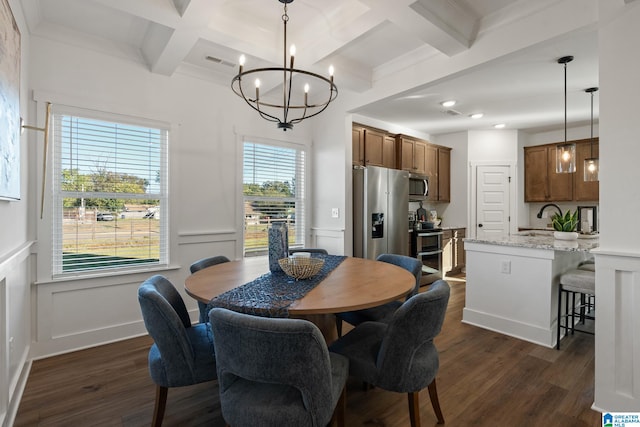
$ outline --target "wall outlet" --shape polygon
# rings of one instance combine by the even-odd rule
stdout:
[[[506,274],[510,274],[511,272],[511,265],[510,261],[501,261],[501,273]]]
[[[339,208],[332,208],[331,214],[332,218],[339,218]]]

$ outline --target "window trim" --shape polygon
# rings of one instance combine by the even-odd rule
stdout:
[[[244,192],[243,194],[244,174],[243,168],[244,162],[244,143],[246,142],[273,146],[278,147],[300,150],[305,152],[304,189],[304,225],[302,231],[305,244],[310,244],[310,232],[311,228],[310,223],[312,204],[312,189],[310,178],[312,175],[312,145],[310,141],[293,138],[289,135],[282,135],[282,132],[274,133],[267,131],[268,137],[260,136],[253,136],[249,133],[241,134],[237,134],[237,176],[238,212],[238,226],[239,233],[236,255],[238,258],[243,259],[245,250],[244,245],[245,238],[244,233]]]
[[[129,265],[124,265],[91,269],[66,271],[62,271],[62,240],[56,237],[56,231],[61,230],[62,210],[63,197],[60,197],[60,186],[61,160],[57,155],[60,148],[53,127],[51,133],[49,160],[50,165],[46,175],[50,178],[49,209],[44,208],[50,219],[51,228],[49,231],[51,256],[50,267],[52,280],[98,277],[108,275],[117,275],[137,273],[147,270],[162,270],[170,268],[170,253],[169,206],[170,202],[169,185],[169,146],[173,131],[172,126],[167,122],[149,119],[131,115],[101,111],[93,109],[60,104],[52,104],[51,123],[55,127],[56,117],[63,115],[73,116],[119,124],[158,129],[164,133],[164,145],[160,150],[160,188],[158,193],[160,221],[160,257],[158,263],[133,263]]]

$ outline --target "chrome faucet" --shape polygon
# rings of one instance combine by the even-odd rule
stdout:
[[[548,207],[555,207],[558,211],[560,216],[564,215],[563,214],[559,206],[555,204],[551,203],[544,205],[537,214],[537,218],[542,218],[542,214],[544,210]]]

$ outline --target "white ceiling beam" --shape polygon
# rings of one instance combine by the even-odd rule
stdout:
[[[181,24],[181,15],[174,4],[168,1],[160,2],[156,0],[93,0],[93,1],[106,7],[120,11],[140,18],[149,21],[169,27],[174,28]]]
[[[417,2],[413,0],[396,0],[392,2],[385,0],[362,0],[365,4],[369,5],[372,9],[405,31],[414,35],[427,44],[432,46],[447,56],[453,56],[469,49],[472,42],[472,38],[476,30],[476,20],[468,13],[449,4],[438,0],[422,0]]]
[[[214,13],[214,2],[210,0],[191,0],[188,3],[184,2],[177,6],[184,8],[180,22],[175,28],[169,37],[165,45],[161,47],[157,46],[152,50],[147,50],[144,54],[148,62],[152,72],[168,76],[172,75],[182,62],[186,56],[197,42],[202,32],[207,26],[209,21],[209,17]]]

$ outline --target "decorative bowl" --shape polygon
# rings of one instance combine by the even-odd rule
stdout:
[[[307,279],[317,274],[324,264],[324,260],[319,258],[295,257],[291,257],[278,260],[280,266],[287,275],[297,280]]]

